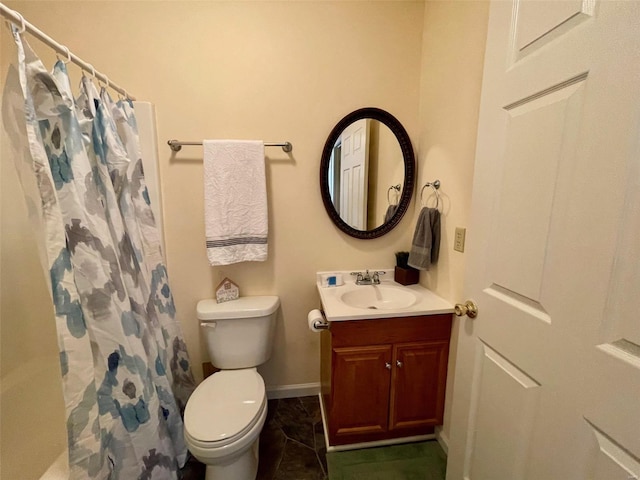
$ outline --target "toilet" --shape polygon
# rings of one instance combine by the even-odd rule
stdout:
[[[197,314],[212,364],[221,370],[204,380],[194,391],[187,403],[184,416],[184,433],[188,448],[195,458],[206,465],[206,480],[255,480],[258,466],[258,440],[267,415],[267,402],[264,381],[255,368],[268,360],[272,351],[277,311],[280,303],[278,296],[249,296],[218,304],[215,300],[201,300],[197,306]]]

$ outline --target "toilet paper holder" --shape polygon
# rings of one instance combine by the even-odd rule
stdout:
[[[324,319],[322,320],[318,320],[314,321],[313,326],[317,329],[329,329],[330,327],[330,323]]]
[[[326,318],[324,311],[319,309],[315,309],[310,311],[308,315],[308,323],[311,330],[314,331],[325,330],[330,328],[330,322]]]

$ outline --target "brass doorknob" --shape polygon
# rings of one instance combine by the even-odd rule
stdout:
[[[472,300],[468,300],[463,304],[456,304],[454,310],[456,315],[460,317],[465,316],[465,315],[472,319],[476,317],[478,313],[478,309],[476,305]]]

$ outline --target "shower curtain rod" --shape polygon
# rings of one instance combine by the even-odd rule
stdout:
[[[105,75],[96,71],[94,67],[69,51],[67,47],[57,42],[30,23],[26,21],[22,15],[16,11],[9,8],[0,2],[0,15],[19,27],[21,33],[28,32],[35,37],[55,50],[57,53],[65,55],[69,60],[84,70],[90,73],[96,78],[104,83],[109,87],[131,100],[136,100],[126,90],[113,82]]]

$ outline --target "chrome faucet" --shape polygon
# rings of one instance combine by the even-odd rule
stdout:
[[[368,269],[367,269],[364,274],[361,272],[351,272],[351,275],[356,276],[356,282],[355,280],[356,285],[375,285],[380,284],[380,280],[379,276],[386,273],[383,271],[374,271],[371,275]]]

